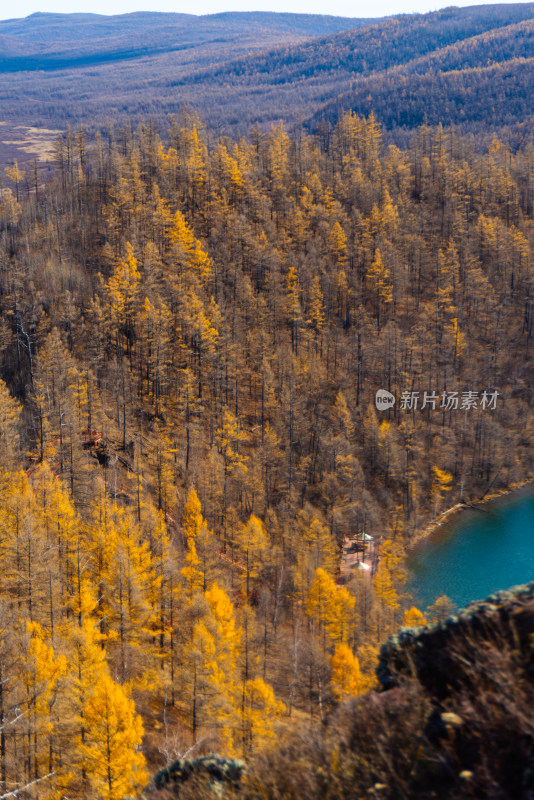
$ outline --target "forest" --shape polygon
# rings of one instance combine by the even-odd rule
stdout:
[[[126,126],[152,120],[161,136],[165,136],[169,114],[180,114],[186,109],[203,117],[214,135],[245,136],[256,122],[265,132],[282,120],[288,129],[304,126],[312,133],[335,124],[341,111],[349,109],[364,117],[373,112],[390,141],[406,147],[413,131],[423,123],[454,125],[480,139],[490,130],[517,146],[526,134],[523,126],[532,116],[532,33],[534,6],[531,2],[444,9],[426,14],[408,14],[382,19],[341,18],[300,14],[233,13],[202,16],[144,13],[117,16],[37,14],[22,20],[0,21],[1,123],[55,129],[83,125],[90,134],[104,130],[110,121]]]
[[[122,798],[142,789],[149,775],[185,753],[249,757],[322,718],[336,703],[374,687],[379,644],[399,627],[444,619],[452,609],[445,596],[428,609],[416,609],[406,591],[405,549],[444,509],[523,482],[534,475],[532,403],[534,288],[534,147],[511,150],[496,137],[484,153],[453,129],[420,127],[407,149],[386,143],[376,119],[345,112],[331,132],[288,134],[281,124],[241,139],[211,138],[199,117],[175,117],[162,138],[154,125],[109,129],[93,139],[70,129],[56,142],[54,175],[43,183],[37,162],[31,167],[7,166],[0,202],[0,432],[3,457],[0,475],[0,789],[33,798]],[[372,570],[341,570],[343,541],[365,534],[373,538]],[[399,398],[388,410],[378,410],[374,395],[382,388]]]

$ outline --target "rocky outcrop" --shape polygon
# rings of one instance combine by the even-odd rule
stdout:
[[[474,649],[511,648],[519,653],[528,676],[534,677],[534,650],[532,646],[532,637],[534,633],[534,582],[493,594],[484,600],[471,603],[444,622],[422,628],[403,628],[381,647],[377,676],[384,691],[399,685],[408,677],[415,678],[434,698],[443,699],[470,681],[468,666]]]
[[[159,798],[163,792],[166,797],[181,797],[180,788],[200,778],[202,784],[202,789],[197,785],[199,796],[205,796],[222,797],[224,786],[237,788],[245,770],[245,764],[241,759],[225,758],[215,754],[188,759],[179,759],[156,773],[146,791],[144,798]]]

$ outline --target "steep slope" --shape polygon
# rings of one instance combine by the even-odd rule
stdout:
[[[499,800],[529,800],[533,795],[534,664],[532,642],[534,631],[534,583],[490,596],[486,601],[468,606],[458,617],[428,628],[404,630],[384,646],[379,674],[388,691],[372,692],[343,704],[327,716],[319,730],[298,730],[266,754],[261,754],[248,766],[248,775],[237,795],[242,800],[259,797],[270,800],[283,796],[287,800],[340,800],[347,797],[418,800],[465,800],[472,798]],[[210,795],[210,786],[221,778],[215,773],[201,784],[201,765],[192,764],[203,792],[197,791],[197,797]],[[149,790],[145,797],[193,797],[185,793],[165,794]]]
[[[530,765],[534,754],[532,746],[534,665],[531,642],[534,631],[534,583],[498,593],[463,610],[445,622],[423,628],[403,629],[383,646],[379,670],[382,692],[372,692],[341,705],[327,715],[320,730],[296,730],[265,754],[259,754],[250,763],[217,757],[182,759],[157,772],[142,796],[146,800],[207,798],[225,791],[241,800],[285,798],[289,800],[340,800],[347,797],[422,800],[461,800],[469,798],[530,800],[534,781]]]
[[[32,168],[24,178],[14,168],[0,198],[0,432],[3,470],[0,474],[0,597],[5,707],[14,709],[6,749],[6,783],[19,793],[44,764],[64,796],[96,798],[98,791],[77,791],[85,772],[78,723],[89,701],[92,738],[99,718],[92,698],[117,677],[120,706],[130,708],[128,787],[140,780],[136,763],[145,757],[152,773],[194,742],[221,753],[262,751],[265,738],[275,740],[274,720],[321,718],[343,690],[339,665],[349,665],[347,693],[361,692],[373,675],[375,647],[399,626],[404,593],[403,546],[444,509],[534,477],[533,222],[532,147],[476,153],[471,137],[422,130],[406,150],[383,146],[377,123],[344,114],[332,135],[287,134],[280,128],[217,144],[191,117],[173,121],[162,142],[151,126],[108,131],[92,144],[72,130],[56,144],[57,171],[45,181]],[[418,759],[431,701],[421,688],[407,695],[399,688],[400,703],[374,695],[346,739],[324,753],[325,774],[297,742],[277,756],[265,779],[295,782],[255,796],[305,800],[301,782],[308,773],[314,798],[369,797],[376,782],[391,786],[390,799],[409,798],[414,765],[430,797]],[[36,699],[26,675],[35,670],[20,646],[32,631],[66,663],[52,709],[45,679]],[[363,530],[380,545],[380,559],[371,581],[358,570],[334,583],[343,542]],[[103,660],[100,676],[87,668],[87,689],[79,690],[80,627]],[[385,385],[400,399],[413,391],[412,411],[401,401],[385,413],[375,408],[376,389]],[[429,390],[446,402],[432,409],[422,398]],[[328,758],[331,752],[349,756],[344,770]]]

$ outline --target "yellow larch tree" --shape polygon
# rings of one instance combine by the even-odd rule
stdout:
[[[182,212],[178,209],[172,217],[172,223],[167,232],[167,245],[169,253],[169,263],[163,267],[163,274],[164,282],[170,291],[173,303],[178,303],[181,295],[186,291],[188,286],[194,286],[197,276],[191,274],[190,266],[195,247],[195,237]]]
[[[312,328],[318,337],[323,332],[325,325],[325,317],[324,300],[319,276],[315,276],[312,281],[309,293],[309,304],[308,309],[307,322]]]
[[[272,125],[271,130],[268,136],[267,159],[267,167],[269,175],[273,185],[273,191],[278,200],[281,200],[286,191],[286,183],[288,176],[290,140],[281,122],[276,126]]]
[[[431,624],[443,622],[455,612],[456,608],[456,604],[446,595],[440,595],[432,605],[427,607],[426,614],[428,619]]]
[[[222,424],[216,431],[216,435],[220,450],[223,456],[226,470],[229,475],[237,471],[246,469],[246,458],[240,453],[240,443],[247,439],[246,433],[242,430],[237,417],[226,407],[223,416]]]
[[[171,359],[172,315],[166,303],[159,297],[152,302],[147,296],[143,304],[140,317],[141,323],[141,334],[140,338],[144,351],[144,356],[147,396],[153,401],[155,417],[159,417],[162,394],[166,393],[169,367]]]
[[[361,673],[359,661],[349,646],[345,643],[341,643],[336,646],[333,654],[331,658],[332,676],[332,690],[337,701],[341,701],[349,697],[355,696],[362,691],[365,683]]]
[[[251,514],[250,518],[246,524],[242,526],[237,535],[237,541],[241,558],[244,562],[245,568],[245,588],[246,596],[249,597],[250,593],[250,580],[258,577],[260,566],[265,563],[266,557],[269,551],[269,540],[263,522],[255,514]]]
[[[243,176],[237,159],[229,155],[226,146],[219,142],[214,154],[214,159],[216,160],[218,169],[218,181],[220,186],[226,186],[230,191],[231,198],[234,202],[241,195],[243,187]],[[236,151],[238,146],[236,144]]]
[[[27,780],[37,779],[46,775],[53,776],[57,769],[61,772],[62,754],[58,749],[54,736],[55,719],[54,714],[54,706],[58,700],[59,683],[67,671],[67,661],[64,655],[57,655],[52,646],[48,644],[46,632],[38,623],[27,623],[27,633],[24,664],[22,672],[22,677],[25,688],[25,711],[27,718],[28,733],[23,761],[28,769]],[[47,793],[42,796],[51,797],[54,790],[49,784]]]
[[[460,329],[457,317],[452,317],[449,325],[446,329],[453,344],[454,357],[457,358],[461,355],[465,347],[465,336]]]
[[[235,745],[239,702],[238,696],[237,661],[240,651],[242,636],[242,630],[237,626],[233,604],[224,590],[215,583],[207,591],[205,595],[209,605],[211,613],[206,621],[207,627],[213,638],[215,646],[217,669],[213,671],[212,681],[217,688],[218,695],[215,711],[215,718],[220,730],[220,737],[227,753],[234,753]]]
[[[136,712],[134,703],[121,686],[112,680],[108,673],[104,672],[98,679],[83,709],[83,715],[85,730],[85,740],[81,749],[84,766],[92,792],[91,796],[105,800],[121,800],[145,783],[148,776],[145,768],[146,764],[144,756],[139,750],[143,737],[143,725],[140,717]]]
[[[292,348],[295,353],[298,353],[298,330],[302,319],[301,296],[301,289],[297,269],[294,264],[290,264],[286,278],[286,288],[285,309],[287,317],[291,330],[291,336]]]
[[[173,508],[176,498],[174,457],[176,452],[173,439],[172,429],[159,420],[155,420],[153,427],[154,436],[151,451],[151,459],[152,471],[155,477],[154,486],[158,509],[163,511],[166,520],[169,511]]]
[[[380,649],[379,646],[374,646],[367,642],[363,642],[357,649],[357,653],[363,684],[363,692],[369,689],[376,688],[377,684],[376,670],[378,665],[378,661]]]
[[[224,590],[215,583],[206,591],[207,613],[195,623],[190,641],[186,642],[184,649],[182,678],[183,684],[182,696],[187,700],[187,718],[191,726],[193,741],[197,740],[198,733],[208,725],[217,732],[217,737],[226,754],[234,755],[240,724],[239,719],[240,697],[237,664],[243,631],[237,627],[232,603]]]
[[[0,195],[0,219],[3,218],[8,229],[12,229],[18,222],[22,214],[22,208],[10,188],[6,188]]]
[[[185,557],[185,566],[182,568],[181,573],[184,579],[186,588],[186,592],[189,602],[192,603],[196,594],[205,590],[204,580],[201,567],[201,562],[198,556],[196,546],[195,539],[191,538],[187,542],[187,551]]]
[[[412,606],[411,608],[404,611],[403,619],[402,623],[404,627],[422,627],[426,625],[427,621],[423,613],[416,607]]]
[[[20,168],[16,159],[13,163],[13,166],[9,166],[5,167],[5,175],[15,184],[17,203],[20,199],[19,194],[19,186],[23,179],[25,175],[25,171],[20,169]]]
[[[200,501],[194,487],[190,487],[182,515],[182,529],[187,548],[186,559],[186,566],[181,570],[186,582],[188,595],[191,600],[195,592],[200,591],[205,592],[209,582],[213,578],[216,564],[217,552],[217,546],[213,532],[209,530],[207,523],[202,515]]]
[[[136,682],[143,683],[144,673],[150,670],[151,640],[160,633],[160,609],[151,602],[157,596],[162,577],[156,573],[147,541],[143,537],[142,532],[135,523],[131,514],[127,513],[118,517],[118,540],[115,546],[109,579],[109,586],[114,588],[114,596],[110,596],[109,608],[113,627],[110,638],[116,638],[119,651],[117,655],[121,679],[124,682],[129,674],[134,673]]]
[[[245,685],[243,711],[243,750],[245,755],[253,749],[256,749],[274,740],[277,721],[286,713],[286,707],[284,703],[276,699],[273,688],[260,677],[256,677],[252,680],[247,681]]]
[[[377,319],[378,328],[380,331],[381,315],[381,310],[393,302],[393,287],[390,275],[390,271],[384,263],[379,249],[377,249],[372,263],[367,272],[367,277],[376,299]]]
[[[191,487],[188,492],[187,499],[183,511],[181,521],[184,538],[187,540],[191,538],[196,540],[199,535],[203,525],[205,524],[201,511],[201,504],[196,491],[194,487]]]
[[[217,699],[217,687],[214,678],[217,669],[215,641],[213,636],[207,629],[203,620],[198,620],[194,625],[190,639],[186,641],[182,651],[182,663],[178,696],[184,705],[184,712],[185,720],[191,731],[193,744],[197,743],[199,733],[212,717],[212,708]]]
[[[97,607],[97,600],[88,580],[84,577],[79,596],[72,600],[72,616],[63,628],[63,636],[66,642],[69,655],[68,692],[73,709],[73,717],[71,734],[75,750],[68,762],[75,774],[82,772],[83,760],[82,750],[86,740],[86,726],[84,718],[84,709],[96,683],[102,675],[108,672],[106,657],[106,651],[103,646],[104,637],[98,629],[98,619],[95,614]]]
[[[187,594],[190,604],[197,592],[205,591],[206,587],[204,579],[202,575],[200,558],[198,556],[196,543],[201,533],[202,527],[206,524],[201,513],[201,505],[195,488],[191,487],[189,491],[181,518],[183,535],[186,543],[187,550],[185,558],[185,565],[182,570],[182,574],[185,580]]]
[[[173,223],[173,216],[169,208],[168,204],[162,196],[158,185],[155,182],[152,187],[152,211],[151,216],[154,229],[153,241],[150,246],[157,245],[157,251],[161,256],[165,249],[169,231]]]
[[[35,401],[38,409],[39,419],[40,460],[46,457],[58,456],[61,473],[66,467],[66,441],[68,430],[67,422],[72,422],[73,403],[69,403],[69,371],[74,365],[72,357],[63,343],[58,328],[52,328],[39,352],[36,367],[36,375],[34,383]]]
[[[143,537],[147,541],[151,557],[150,566],[150,579],[146,584],[148,605],[151,610],[149,621],[152,627],[151,634],[157,633],[159,640],[159,658],[172,662],[174,658],[174,641],[173,636],[176,611],[176,603],[181,589],[179,580],[176,575],[176,558],[163,513],[148,502],[145,507],[142,529]],[[167,642],[170,646],[170,653],[167,647]]]
[[[221,319],[220,309],[212,297],[209,303],[205,303],[191,290],[187,297],[187,302],[184,310],[191,335],[195,340],[197,368],[198,388],[197,392],[198,398],[202,398],[203,385],[206,373],[210,365],[214,363],[220,338],[219,330]]]
[[[134,319],[141,275],[138,269],[138,263],[131,244],[127,241],[125,257],[119,259],[112,275],[107,283],[107,293],[109,301],[109,318],[111,326],[118,332],[124,332],[128,338],[129,344],[133,333]]]
[[[320,567],[331,576],[337,568],[338,555],[337,547],[327,524],[313,515],[310,521],[309,516],[301,511],[297,518],[297,526],[298,534],[296,538],[297,558],[297,571],[296,582],[302,597],[305,598],[312,582],[316,576],[316,570]]]
[[[332,620],[327,622],[329,635],[334,642],[346,642],[349,638],[355,605],[355,598],[345,586],[337,586],[332,605]]]
[[[247,459],[240,449],[241,442],[246,441],[247,436],[246,432],[242,430],[237,417],[227,408],[225,408],[221,425],[216,431],[216,438],[219,450],[223,458],[224,466],[223,505],[223,515],[226,515],[227,503],[228,483],[230,478],[244,475],[247,470]]]
[[[376,634],[378,642],[383,636],[385,631],[392,630],[395,626],[396,614],[401,609],[400,593],[407,579],[407,574],[404,565],[404,556],[402,548],[399,542],[392,539],[386,539],[382,544],[380,550],[380,557],[377,569],[373,579],[373,588],[378,601],[377,629]]]
[[[434,513],[437,513],[445,493],[452,490],[453,475],[448,471],[435,466],[432,467],[433,478],[431,492],[434,502]]]
[[[374,205],[372,209],[370,221],[372,234],[375,238],[380,235],[389,236],[393,233],[398,221],[399,216],[397,206],[393,205],[388,189],[385,187],[382,200],[380,207]]]
[[[206,147],[199,134],[197,125],[193,124],[190,128],[184,128],[186,148],[186,152],[185,165],[191,189],[191,199],[193,208],[201,193],[206,181]]]
[[[380,561],[376,572],[373,578],[373,585],[377,596],[381,603],[394,612],[400,608],[400,604],[397,590],[396,590],[390,569],[384,561]]]
[[[230,681],[234,677],[242,635],[241,629],[237,626],[233,604],[225,591],[214,582],[205,593],[211,612],[209,625],[215,640],[218,656],[218,662]]]
[[[328,235],[328,249],[337,267],[341,267],[345,265],[347,261],[347,244],[345,232],[339,222],[340,221],[335,221],[331,228]]]
[[[185,270],[186,286],[194,286],[197,278],[204,282],[210,279],[212,272],[213,262],[196,237],[187,222],[183,214],[178,210],[175,214],[172,227],[169,232],[169,239],[173,256],[181,269]]]
[[[312,619],[317,621],[323,632],[323,646],[326,651],[327,638],[333,644],[348,641],[355,603],[355,599],[345,587],[336,585],[334,580],[323,568],[318,568],[309,590],[306,602],[306,612]]]

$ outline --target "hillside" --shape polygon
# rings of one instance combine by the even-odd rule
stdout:
[[[483,151],[455,130],[420,129],[407,149],[387,146],[377,122],[344,113],[332,132],[287,134],[282,127],[215,143],[197,119],[187,114],[171,122],[162,139],[154,126],[111,127],[94,140],[70,131],[56,145],[56,170],[43,182],[38,169],[8,169],[0,203],[0,591],[3,720],[10,727],[0,759],[1,791],[39,780],[40,799],[121,800],[184,752],[268,759],[258,781],[303,778],[298,741],[269,762],[272,743],[290,740],[295,722],[312,729],[335,704],[374,687],[378,647],[402,625],[440,619],[450,602],[442,598],[426,609],[411,608],[403,554],[416,535],[446,508],[506,489],[534,475],[533,220],[532,147],[512,151],[496,139]],[[401,780],[409,780],[404,754],[413,759],[430,712],[428,695],[414,693],[407,733],[403,713],[387,732],[399,740]],[[354,732],[363,786],[391,780],[370,739]],[[376,731],[395,711],[395,692],[384,705],[373,699],[360,729]],[[369,567],[340,570],[340,555],[350,541]],[[387,387],[400,401],[387,411],[376,408],[376,390]],[[311,752],[309,776],[317,798],[326,796]]]
[[[351,109],[360,114],[367,115],[373,112],[387,129],[400,128],[412,129],[426,121],[429,125],[456,124],[465,129],[483,131],[490,121],[492,129],[521,124],[532,120],[534,93],[532,77],[534,66],[534,19],[490,31],[438,49],[427,55],[353,81],[350,90],[316,112],[311,121],[312,127],[325,120],[333,124],[343,110]]]
[[[280,14],[265,12],[238,13],[232,12],[202,16],[186,14],[147,12],[137,12],[128,14],[112,16],[90,14],[62,14],[36,13],[24,19],[0,21],[0,73],[36,70],[56,70],[135,58],[192,48],[213,47],[215,52],[233,52],[263,47],[272,42],[294,42],[304,38],[345,29],[363,24],[364,20],[316,15]]]
[[[494,507],[477,502],[534,479],[534,3],[455,9],[374,21],[271,13],[82,15],[41,14],[0,24],[0,471],[0,796],[34,800],[214,800],[534,800],[534,583],[459,610],[445,594],[412,604],[407,554],[416,541],[464,506],[492,516]],[[503,563],[493,543],[497,522],[484,538],[483,554]],[[503,533],[507,557],[529,564]],[[519,521],[530,532],[530,500]]]
[[[312,128],[324,122],[334,123],[343,107],[367,114],[372,110],[386,129],[410,131],[426,116],[429,122],[456,123],[471,131],[490,119],[493,129],[525,122],[532,104],[531,76],[533,3],[448,8],[423,15],[406,15],[379,21],[289,14],[231,13],[201,17],[142,13],[106,18],[95,15],[41,15],[0,23],[0,70],[6,76],[0,87],[2,122],[54,128],[83,124],[93,131],[105,127],[109,118],[134,125],[143,118],[153,118],[163,131],[169,116],[188,106],[207,119],[213,133],[247,133],[256,122],[265,128],[281,119],[288,125],[306,122]]]
[[[0,165],[32,161],[37,153],[35,147],[26,145],[28,129],[37,126],[45,131],[83,124],[93,132],[105,126],[110,118],[136,124],[143,117],[155,117],[164,128],[169,114],[179,112],[187,102],[195,104],[198,98],[195,91],[184,90],[178,85],[200,67],[210,67],[282,43],[291,44],[319,35],[367,24],[367,20],[311,15],[233,12],[204,16],[140,12],[110,17],[92,14],[34,14],[24,19],[0,21],[0,96]],[[218,98],[204,97],[203,110],[219,108]],[[40,153],[49,152],[55,135],[42,134],[47,146]]]
[[[484,33],[506,27],[534,17],[534,3],[495,6],[491,5],[466,8],[452,8],[427,14],[404,15],[369,24],[360,29],[318,38],[300,45],[280,48],[226,64],[224,68],[224,75],[238,81],[264,74],[269,74],[273,85],[320,76],[325,77],[335,72],[356,75],[378,73],[398,65],[411,63],[413,60]],[[199,74],[198,80],[217,78],[222,73],[218,67]]]

